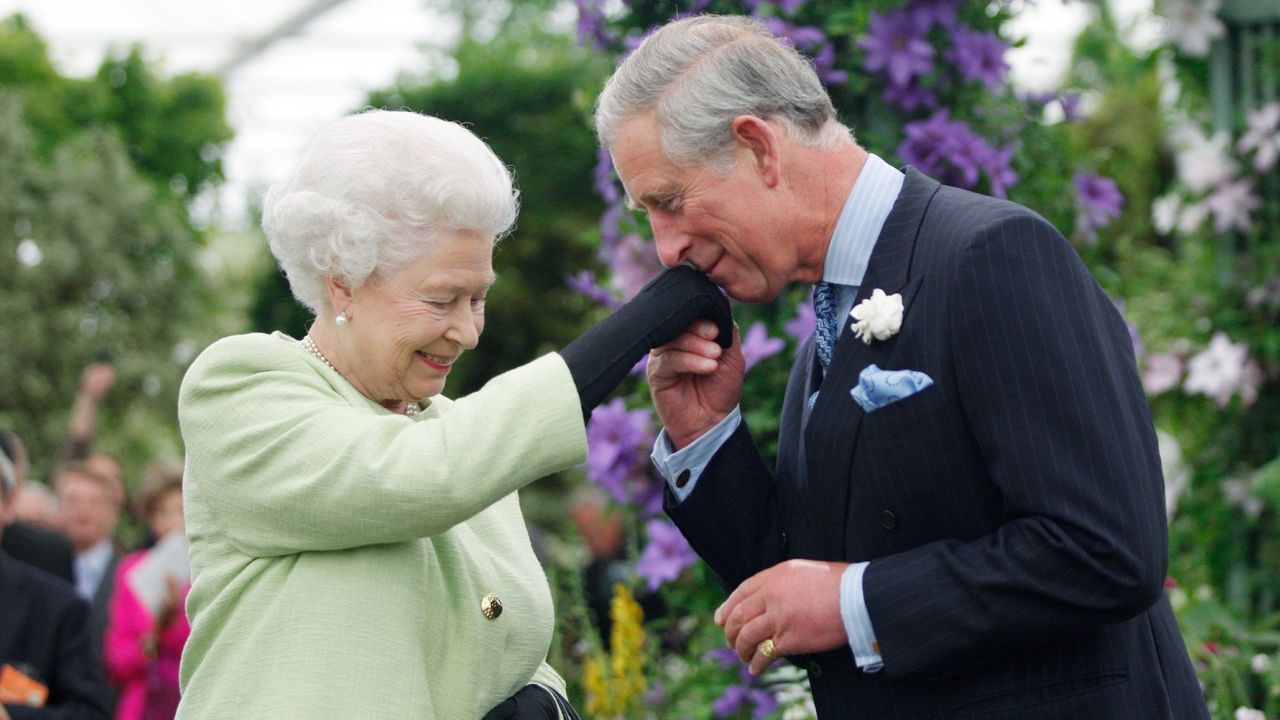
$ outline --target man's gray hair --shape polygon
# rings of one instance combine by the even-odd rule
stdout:
[[[325,283],[330,275],[349,287],[358,287],[376,273],[389,273],[415,259],[442,234],[461,231],[476,232],[496,242],[512,228],[518,211],[518,195],[510,172],[483,141],[459,124],[411,112],[371,110],[345,117],[322,131],[313,141],[290,178],[269,188],[264,201],[262,225],[272,252],[289,280],[294,296],[319,316],[330,312]]]
[[[733,142],[731,123],[736,116],[749,115],[780,122],[797,142],[809,147],[829,150],[853,141],[849,129],[837,121],[834,107],[811,62],[771,33],[761,22],[748,17],[703,15],[669,23],[650,35],[619,67],[598,98],[595,117],[597,135],[604,148],[611,147],[624,123],[646,112],[656,110],[663,152],[674,164],[689,166],[707,166],[723,173],[731,169]]]

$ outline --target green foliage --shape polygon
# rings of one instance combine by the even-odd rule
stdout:
[[[101,411],[99,447],[123,457],[130,478],[155,457],[180,457],[175,406],[177,385],[190,355],[216,334],[211,325],[223,300],[212,291],[197,262],[204,239],[193,230],[185,202],[190,193],[219,179],[218,153],[231,132],[223,116],[224,98],[219,82],[211,78],[192,75],[166,80],[154,74],[136,49],[121,60],[108,60],[95,78],[64,78],[52,67],[45,44],[20,15],[0,22],[0,193],[0,333],[7,345],[0,357],[0,425],[15,428],[29,445],[35,479],[43,478],[57,459],[66,434],[68,413],[84,367],[100,355],[109,355],[117,366],[118,380]]]
[[[1175,384],[1149,398],[1157,427],[1171,434],[1180,445],[1182,461],[1166,465],[1166,479],[1181,472],[1190,476],[1190,491],[1181,498],[1170,524],[1170,595],[1215,718],[1231,718],[1238,707],[1261,708],[1269,718],[1280,711],[1280,676],[1274,660],[1280,659],[1280,577],[1275,572],[1280,555],[1280,388],[1274,380],[1280,373],[1280,301],[1270,300],[1266,290],[1280,282],[1280,245],[1276,241],[1280,196],[1274,195],[1254,216],[1252,230],[1219,232],[1210,219],[1191,228],[1162,233],[1153,223],[1153,207],[1160,198],[1179,197],[1187,206],[1204,199],[1182,186],[1179,126],[1190,124],[1205,133],[1211,94],[1207,60],[1173,52],[1169,47],[1137,51],[1125,42],[1126,35],[1100,3],[1097,18],[1078,39],[1068,85],[1092,94],[1096,110],[1072,130],[1073,147],[1101,149],[1098,171],[1115,178],[1125,197],[1125,211],[1097,246],[1082,248],[1082,254],[1111,296],[1124,299],[1126,317],[1138,327],[1146,353],[1139,358],[1143,371],[1150,371],[1158,356],[1190,362],[1219,334],[1234,343],[1254,361],[1256,398],[1242,390],[1219,402],[1190,392],[1185,385],[1189,372],[1179,374]],[[1250,161],[1237,155],[1232,181],[1248,177]],[[1227,152],[1231,154],[1245,118],[1238,118]]]
[[[184,198],[221,179],[220,149],[233,135],[225,117],[225,94],[218,79],[193,72],[166,79],[158,76],[144,58],[141,48],[133,47],[122,57],[107,57],[94,77],[85,79],[61,77],[53,66],[46,45],[20,14],[0,21],[0,87],[17,93],[42,155],[49,155],[63,142],[86,129],[104,127],[118,132],[135,167],[174,195]]]

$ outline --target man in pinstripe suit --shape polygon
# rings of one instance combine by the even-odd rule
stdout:
[[[1061,233],[1024,207],[943,186],[910,168],[901,173],[855,144],[808,63],[751,19],[702,17],[672,23],[650,36],[620,67],[597,102],[596,126],[632,202],[647,212],[663,264],[693,264],[740,302],[772,302],[790,282],[816,283],[815,296],[830,325],[800,350],[782,408],[777,468],[765,467],[738,409],[744,365],[739,345],[722,352],[704,323],[650,355],[649,382],[664,428],[653,458],[668,479],[667,511],[733,594],[715,614],[729,641],[758,674],[781,654],[807,669],[821,718],[1206,718],[1206,706],[1163,589],[1167,544],[1157,446],[1126,328]],[[846,319],[855,306],[868,325]]]

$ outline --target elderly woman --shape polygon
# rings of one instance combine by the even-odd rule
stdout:
[[[414,113],[372,111],[348,117],[320,133],[290,179],[268,191],[263,228],[297,298],[317,314],[302,341],[278,334],[234,336],[213,344],[191,365],[180,392],[179,415],[187,453],[185,505],[193,575],[187,606],[192,628],[182,661],[180,718],[394,718],[571,717],[562,680],[545,661],[553,630],[552,598],[527,536],[515,491],[535,479],[585,460],[584,417],[651,347],[671,340],[700,317],[716,320],[723,344],[733,335],[726,301],[705,277],[687,268],[669,269],[625,306],[564,348],[490,380],[481,390],[453,401],[441,396],[449,371],[482,333],[494,242],[513,225],[517,202],[509,173],[483,142],[459,125]]]

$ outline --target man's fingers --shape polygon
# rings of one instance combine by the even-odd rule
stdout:
[[[754,594],[765,582],[765,574],[770,571],[766,569],[742,582],[716,611],[714,615],[714,620],[717,625],[724,626],[729,613],[740,603]]]
[[[737,647],[738,636],[742,628],[765,613],[766,609],[762,594],[755,594],[740,600],[726,615],[724,619],[724,628],[726,639],[729,645]],[[739,653],[744,662],[749,659],[750,655]]]
[[[700,354],[678,350],[669,350],[659,354],[656,351],[650,355],[649,375],[650,379],[666,380],[673,379],[686,374],[708,375],[714,372],[719,366],[719,361]]]
[[[774,637],[777,630],[770,615],[765,612],[761,612],[742,625],[733,643],[733,647],[743,662],[750,662],[758,652],[759,645],[765,640]]]
[[[719,358],[723,351],[719,344],[697,332],[695,326],[666,344],[654,348],[651,352],[658,355],[674,351],[690,352],[712,358]]]
[[[767,658],[757,650],[749,663],[749,671],[752,676],[758,677],[779,658]]]

